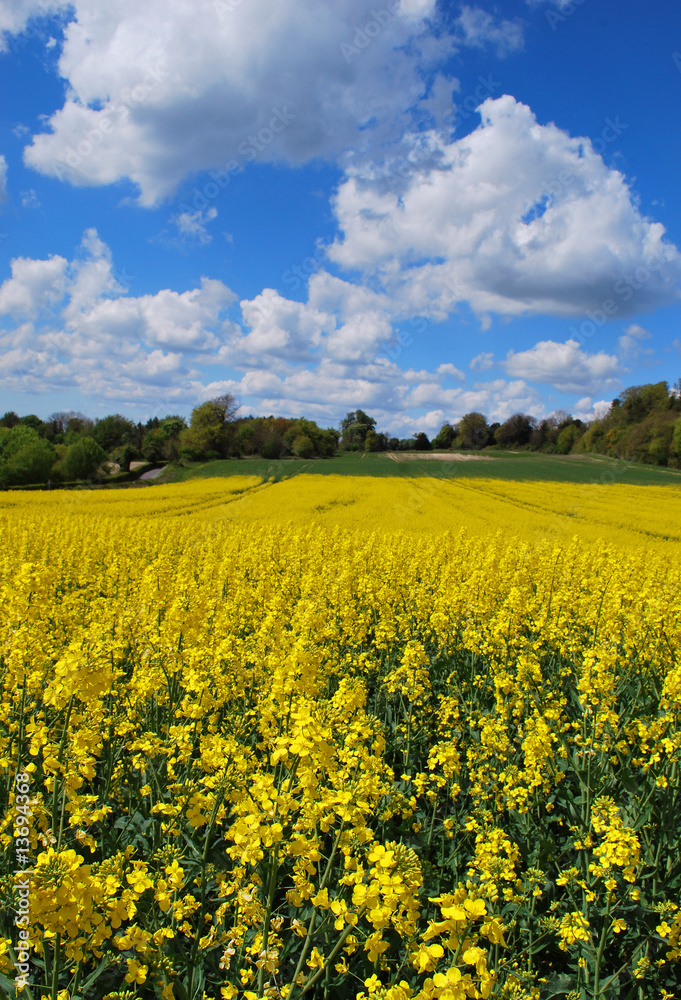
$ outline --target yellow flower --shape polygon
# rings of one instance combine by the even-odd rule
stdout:
[[[323,968],[325,959],[323,954],[315,947],[314,947],[309,958],[308,959],[306,964],[311,968]]]
[[[148,967],[139,963],[136,959],[127,959],[127,973],[124,980],[129,983],[143,984],[146,980],[148,971]]]

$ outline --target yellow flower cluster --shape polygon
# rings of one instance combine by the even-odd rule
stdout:
[[[659,995],[678,987],[681,931],[678,804],[681,704],[681,565],[678,558],[680,495],[672,490],[620,487],[585,495],[583,487],[467,480],[358,480],[311,476],[273,485],[241,477],[142,490],[3,495],[0,564],[0,846],[0,989],[18,967],[15,913],[26,912],[24,947],[34,958],[28,988],[67,1000],[84,995],[171,1000],[360,998],[364,1000],[461,1000],[494,996],[587,995]],[[17,846],[23,843],[30,892],[25,909]],[[17,792],[16,773],[29,777],[29,793]]]

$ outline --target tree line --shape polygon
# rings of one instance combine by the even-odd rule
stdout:
[[[239,405],[231,394],[206,401],[193,409],[189,421],[178,414],[136,423],[116,413],[96,420],[72,411],[55,413],[45,421],[32,414],[21,417],[9,411],[0,419],[0,487],[51,483],[55,485],[89,480],[95,477],[125,477],[133,460],[159,464],[171,462],[202,462],[226,458],[256,456],[274,460],[287,457],[328,458],[340,452],[482,450],[492,447],[560,454],[597,453],[628,460],[681,468],[681,380],[672,390],[666,382],[629,387],[616,397],[604,417],[587,423],[562,411],[540,420],[523,413],[515,413],[502,423],[489,423],[483,414],[473,410],[454,423],[445,422],[431,441],[423,431],[408,438],[397,438],[377,430],[376,420],[360,409],[348,412],[338,428],[322,428],[310,419],[254,416],[237,417]]]

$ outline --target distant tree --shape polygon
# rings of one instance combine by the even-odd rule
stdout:
[[[36,414],[30,414],[20,418],[19,423],[23,426],[28,426],[35,430],[42,438],[46,425]]]
[[[389,438],[384,434],[370,429],[366,435],[364,448],[365,452],[383,452],[388,450]]]
[[[51,444],[42,438],[32,426],[17,423],[11,429],[3,428],[0,432],[0,486],[39,484],[46,482],[57,457],[55,450]]]
[[[657,383],[629,387],[620,394],[620,411],[625,422],[630,423],[639,422],[654,411],[663,411],[669,409],[669,386],[665,380]]]
[[[64,443],[70,445],[82,437],[91,436],[94,429],[94,421],[82,413],[71,413],[66,426],[64,437]]]
[[[414,445],[413,443],[414,450],[421,451],[427,451],[431,450],[431,442],[425,433],[419,432],[414,437]]]
[[[134,438],[136,429],[135,424],[120,414],[113,414],[97,420],[91,435],[106,453],[119,446],[129,444]]]
[[[172,461],[178,457],[180,446],[180,436],[187,426],[186,421],[180,416],[168,416],[159,422],[157,427],[146,432],[141,448],[142,455],[146,460],[151,462]]]
[[[681,417],[679,417],[673,426],[672,439],[670,447],[670,460],[669,464],[677,468],[681,466]]]
[[[438,433],[432,441],[432,448],[436,450],[449,450],[456,436],[456,431],[452,424],[447,422],[448,423],[443,424]]]
[[[292,421],[284,434],[284,441],[288,449],[294,454],[298,454],[295,443],[298,438],[303,437],[309,440],[311,447],[309,454],[299,457],[328,457],[336,453],[340,433],[334,429],[323,430],[313,421],[302,417]],[[297,448],[303,447],[299,442]]]
[[[476,411],[472,411],[464,415],[459,424],[458,431],[457,444],[464,449],[480,449],[485,447],[489,442],[489,430],[487,421],[484,415]]]
[[[60,472],[67,481],[85,479],[89,478],[106,458],[106,453],[92,437],[82,437],[69,446],[67,451],[60,463]]]
[[[375,429],[376,420],[360,409],[347,413],[345,418],[341,421],[340,428],[341,433],[340,446],[342,450],[364,450],[365,443],[368,432]]]
[[[192,410],[189,428],[182,432],[180,443],[198,457],[227,457],[234,449],[234,429],[232,425],[239,407],[238,402],[230,393],[204,402]]]
[[[581,435],[580,426],[576,423],[572,422],[563,427],[558,436],[556,443],[556,448],[559,454],[569,454],[572,450],[577,441]]]
[[[40,436],[36,430],[30,426],[19,423],[13,425],[11,429],[3,428],[0,434],[0,455],[5,462],[10,460],[24,448],[40,441]]]
[[[293,454],[297,457],[302,458],[311,458],[314,454],[314,446],[312,441],[306,434],[299,434],[293,441],[291,446]]]
[[[0,420],[0,426],[10,429],[15,426],[20,422],[20,417],[13,411],[7,411]]]
[[[498,428],[495,434],[495,439],[497,443],[503,447],[509,447],[516,446],[523,447],[529,443],[536,421],[531,417],[526,414],[520,413],[514,414]]]
[[[85,419],[82,414],[78,414],[74,411],[59,411],[50,415],[45,424],[44,434],[45,438],[54,444],[63,443],[68,425],[70,419],[80,417]]]
[[[398,450],[400,442],[396,437],[390,437],[388,440],[388,450],[393,451]]]

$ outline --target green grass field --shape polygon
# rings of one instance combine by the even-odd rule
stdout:
[[[601,456],[584,455],[566,456],[521,452],[487,452],[483,453],[465,453],[465,460],[450,458],[448,453],[438,453],[441,457],[428,457],[433,453],[346,453],[326,459],[294,459],[270,460],[259,458],[246,458],[215,461],[183,467],[171,464],[154,483],[178,482],[196,478],[237,475],[259,475],[264,480],[278,481],[302,474],[330,475],[346,475],[466,478],[490,478],[578,483],[606,483],[616,482],[632,485],[662,485],[681,484],[681,471],[626,462]],[[481,455],[481,460],[468,458],[473,454]]]

